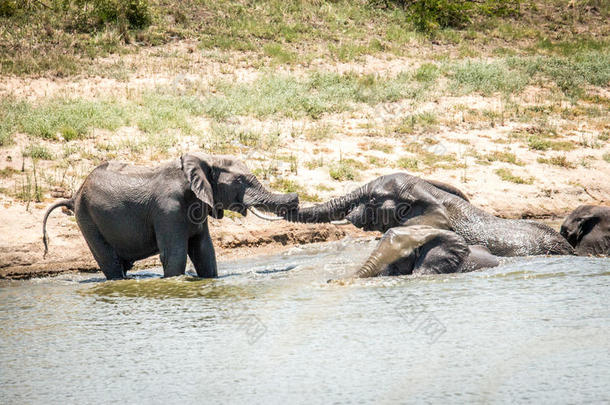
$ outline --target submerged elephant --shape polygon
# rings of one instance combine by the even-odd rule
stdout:
[[[496,267],[500,262],[483,246],[468,246],[464,238],[454,232],[425,225],[408,226],[391,228],[384,234],[376,248],[363,265],[353,276],[359,278],[373,277],[381,275],[432,274],[437,274],[474,271],[483,268]]]
[[[107,279],[122,279],[135,261],[159,253],[165,277],[184,274],[188,254],[199,277],[217,277],[217,267],[214,249],[208,228],[207,215],[222,219],[224,208],[246,215],[248,209],[262,208],[278,213],[298,207],[298,197],[295,193],[285,194],[272,194],[263,187],[241,161],[229,157],[200,154],[186,154],[180,158],[155,168],[139,167],[116,162],[104,163],[90,173],[72,199],[60,201],[48,208],[43,221],[43,238],[46,255],[47,249],[46,221],[52,210],[61,206],[67,207],[75,212],[76,220],[96,261]]]
[[[577,208],[569,215],[565,219],[561,227],[560,232],[574,248],[578,255],[599,255],[610,256],[610,207],[606,206],[582,205]]]
[[[467,245],[482,245],[494,255],[506,256],[573,254],[573,249],[561,235],[546,225],[527,220],[512,220],[498,218],[477,208],[461,197],[427,181],[405,173],[397,173],[380,177],[346,195],[309,207],[301,207],[295,211],[288,212],[286,218],[293,222],[316,223],[328,222],[346,219],[354,225],[365,230],[375,230],[384,232],[396,227],[406,227],[414,225],[425,225],[435,228],[453,231],[464,239]]]

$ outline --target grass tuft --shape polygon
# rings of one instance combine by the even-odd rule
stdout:
[[[533,177],[525,178],[515,175],[508,169],[505,168],[495,169],[494,173],[499,176],[502,180],[518,184],[533,184],[535,179]]]
[[[314,202],[318,202],[322,199],[316,194],[312,194],[306,191],[306,189],[300,185],[295,181],[284,178],[279,178],[274,181],[270,184],[271,188],[279,192],[284,193],[296,193],[299,195],[299,199],[303,201]]]
[[[24,157],[29,157],[33,159],[52,160],[54,159],[54,156],[48,149],[45,145],[30,144],[23,150],[22,155]]]
[[[566,156],[554,156],[549,158],[545,158],[539,157],[537,160],[538,163],[553,165],[562,167],[567,168],[574,168],[577,166],[576,165],[568,160]]]
[[[352,181],[359,180],[360,176],[359,170],[367,168],[364,164],[353,159],[343,159],[337,162],[336,162],[329,167],[329,174],[332,179],[339,181],[345,181],[349,180]]]
[[[469,61],[458,64],[451,68],[452,72],[452,87],[457,93],[464,94],[475,92],[485,95],[490,95],[494,93],[499,92],[507,94],[518,93],[528,84],[529,80],[528,76],[524,73],[515,69],[510,69],[507,63],[502,60],[490,62],[478,61]]]

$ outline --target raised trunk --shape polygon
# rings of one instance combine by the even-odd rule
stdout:
[[[287,213],[286,219],[292,222],[311,223],[327,223],[332,221],[336,221],[344,219],[351,209],[358,205],[365,196],[368,189],[366,185],[353,191],[346,195],[327,201],[327,202],[308,207],[300,207],[295,211]]]

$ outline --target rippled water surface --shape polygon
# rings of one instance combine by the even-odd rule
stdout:
[[[104,283],[99,274],[82,274],[23,281],[0,280],[0,403],[176,403],[231,403],[436,402],[440,403],[485,402],[581,403],[609,401],[610,374],[610,260],[578,257],[524,258],[509,260],[496,269],[466,274],[425,277],[377,278],[346,285],[325,282],[354,271],[373,247],[373,242],[348,242],[313,245],[281,254],[220,263],[220,279],[203,280],[192,277],[160,279],[160,270],[136,272],[133,280]]]

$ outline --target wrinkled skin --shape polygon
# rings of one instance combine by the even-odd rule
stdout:
[[[60,206],[65,206],[73,210],[79,227],[94,257],[107,279],[122,279],[135,261],[160,253],[165,278],[184,274],[187,254],[200,277],[217,277],[217,267],[214,249],[208,227],[207,216],[222,218],[224,209],[235,211],[245,216],[249,207],[261,208],[280,213],[298,207],[298,196],[294,193],[281,195],[268,192],[240,161],[229,157],[200,154],[185,154],[181,158],[154,168],[138,167],[116,162],[104,163],[92,171],[72,199],[60,201],[49,208],[43,220],[43,232],[46,252],[46,222],[51,211]]]
[[[293,222],[318,223],[346,219],[359,228],[384,232],[392,228],[420,225],[452,231],[464,239],[467,245],[479,245],[488,249],[495,256],[506,256],[573,254],[573,249],[561,235],[546,225],[526,220],[510,220],[498,218],[475,207],[466,200],[427,181],[403,172],[380,177],[348,194],[315,206],[303,208],[287,213],[286,218]]]
[[[484,268],[497,266],[500,262],[483,246],[468,246],[463,238],[454,232],[425,225],[413,225],[409,226],[391,228],[384,234],[376,248],[364,264],[353,276],[359,278],[375,277],[380,275],[431,274],[438,274],[460,272],[468,272]]]
[[[576,254],[581,255],[591,255],[610,256],[610,207],[606,206],[582,205],[575,209],[564,221],[561,227],[560,232],[575,249]]]

